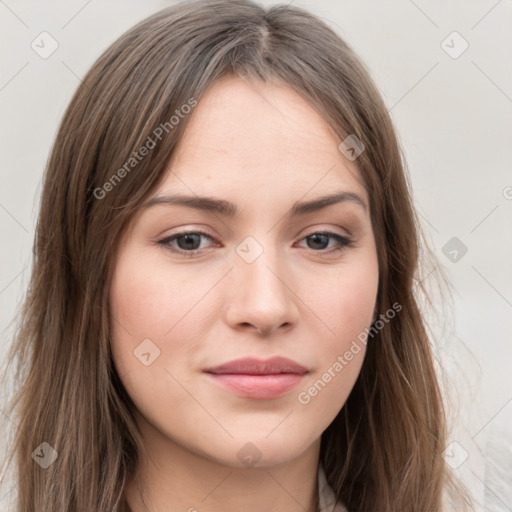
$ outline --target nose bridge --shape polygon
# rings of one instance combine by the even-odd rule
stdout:
[[[248,237],[237,247],[232,279],[234,280],[231,296],[231,307],[234,312],[231,320],[237,323],[252,324],[256,329],[270,331],[286,323],[292,323],[296,321],[298,313],[293,294],[290,290],[287,280],[289,273],[283,271],[283,259],[284,255],[280,254],[278,247],[271,243],[271,236],[264,237],[260,235],[261,242],[252,237]]]

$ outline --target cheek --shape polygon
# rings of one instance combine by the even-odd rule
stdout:
[[[197,298],[184,276],[176,268],[171,276],[155,261],[149,262],[143,258],[127,251],[118,258],[110,289],[111,342],[113,356],[119,375],[142,376],[144,387],[151,386],[152,382],[147,376],[154,375],[167,357],[166,339],[171,339],[176,330],[185,324],[179,320],[184,318]],[[150,366],[144,366],[144,356],[152,361]],[[184,336],[188,341],[192,337]],[[137,392],[135,386],[132,392]]]
[[[326,341],[328,346],[341,350],[370,325],[373,320],[378,288],[378,268],[377,257],[375,253],[368,251],[364,258],[361,258],[354,262],[347,260],[347,264],[342,266],[335,272],[328,268],[323,276],[319,273],[308,278],[303,285],[303,295],[308,298],[305,302],[316,315],[320,321],[319,325],[323,325],[322,330],[326,333],[323,337]]]
[[[110,295],[111,313],[115,320],[113,326],[118,331],[124,327],[134,341],[153,337],[164,343],[167,338],[171,337],[176,329],[182,329],[188,322],[184,321],[201,298],[206,295],[211,285],[207,279],[194,279],[193,275],[178,266],[171,267],[159,261],[152,261],[147,258],[137,258],[135,252],[135,257],[128,256],[119,259],[112,283]],[[144,261],[143,265],[138,262]]]
[[[180,378],[180,382],[187,382],[197,352],[204,341],[204,337],[218,317],[215,285],[226,271],[222,268],[203,272],[192,271],[185,265],[169,265],[165,259],[148,253],[142,254],[132,246],[131,250],[121,254],[117,262],[110,289],[111,343],[114,361],[119,375],[128,375],[125,385],[134,396],[141,390],[157,386],[149,395],[156,398],[172,389],[180,389],[165,370]],[[145,366],[141,354],[150,353],[150,365]]]
[[[328,286],[319,286],[319,280],[309,280],[304,283],[304,293],[308,294],[311,310],[320,313],[322,324],[317,323],[323,335],[318,335],[317,353],[319,357],[319,363],[314,373],[301,387],[297,396],[298,401],[311,417],[322,417],[324,421],[323,428],[327,427],[344,405],[359,375],[366,351],[366,333],[373,320],[378,284],[378,266],[376,254],[368,252],[367,256],[356,263],[341,267],[337,273],[326,275]]]
[[[198,279],[176,266],[165,265],[153,258],[141,255],[133,248],[120,255],[117,262],[110,289],[111,343],[114,363],[126,389],[140,412],[152,418],[156,410],[161,409],[164,402],[172,397],[173,407],[186,407],[189,399],[171,375],[178,376],[180,382],[187,383],[187,377],[184,373],[204,331],[206,318],[200,321],[196,314],[202,309],[197,305],[211,287],[207,279]],[[166,417],[166,422],[172,426],[174,419]],[[144,362],[144,354],[149,355]]]

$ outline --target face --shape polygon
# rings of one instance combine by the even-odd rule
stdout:
[[[140,209],[117,252],[110,294],[113,357],[121,380],[136,406],[137,419],[146,434],[157,436],[166,443],[229,466],[245,466],[252,457],[262,467],[293,460],[319,442],[320,436],[342,408],[356,380],[364,358],[365,346],[356,338],[372,323],[378,284],[378,263],[367,194],[355,163],[344,158],[338,148],[341,141],[312,107],[289,87],[248,82],[232,77],[216,82],[195,108],[184,138],[157,190]]]

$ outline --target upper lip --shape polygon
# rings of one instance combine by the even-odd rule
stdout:
[[[284,357],[274,357],[264,360],[253,358],[244,358],[235,360],[213,367],[205,369],[205,373],[222,374],[235,374],[258,375],[272,375],[284,373],[291,374],[304,374],[308,372],[307,368],[292,360]]]

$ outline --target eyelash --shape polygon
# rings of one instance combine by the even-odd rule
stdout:
[[[158,241],[157,244],[173,252],[189,257],[195,256],[203,250],[199,249],[188,251],[171,246],[170,243],[181,237],[192,234],[200,235],[214,241],[213,237],[201,231],[187,231],[175,234]],[[327,231],[319,231],[310,234],[302,238],[301,241],[316,235],[322,235],[327,236],[335,240],[339,244],[336,248],[328,250],[324,249],[320,250],[312,250],[317,253],[324,254],[329,253],[335,253],[349,247],[353,246],[353,240],[345,236],[340,235],[336,233]]]

